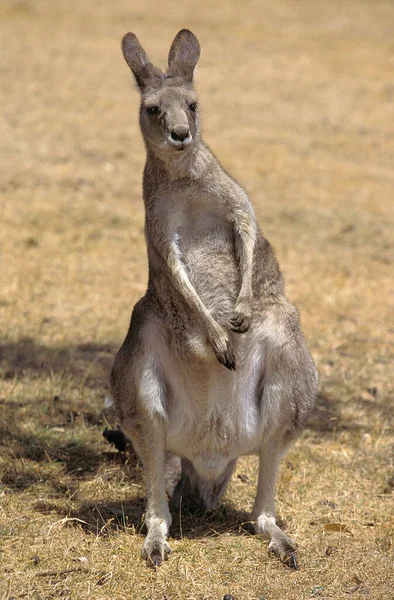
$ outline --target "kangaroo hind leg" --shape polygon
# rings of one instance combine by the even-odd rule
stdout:
[[[290,537],[276,525],[274,501],[276,480],[281,459],[299,435],[314,405],[317,388],[317,371],[305,344],[295,309],[286,302],[274,308],[267,316],[264,324],[266,364],[263,395],[261,401],[261,410],[266,419],[259,454],[260,460],[257,493],[252,513],[256,533],[270,540],[269,550],[279,556],[284,563],[293,568],[297,568],[296,545]]]
[[[297,569],[296,548],[295,542],[276,524],[275,507],[275,485],[280,462],[285,449],[272,440],[270,444],[265,444],[261,450],[260,455],[259,475],[258,482],[257,493],[251,517],[254,524],[255,532],[266,539],[270,540],[269,547],[269,551],[275,554],[286,564],[292,568]]]
[[[142,555],[150,566],[159,566],[171,551],[170,547],[166,540],[172,520],[166,494],[166,463],[168,459],[165,453],[165,427],[166,389],[160,371],[160,364],[155,354],[145,346],[147,330],[140,331],[139,344],[130,350],[130,346],[124,345],[117,356],[112,374],[112,389],[121,419],[122,430],[132,441],[135,449],[142,461],[145,473],[147,501],[146,517],[147,535],[143,544]]]

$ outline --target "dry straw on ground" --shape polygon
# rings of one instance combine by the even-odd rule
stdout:
[[[391,363],[393,357],[392,216],[394,181],[394,6],[391,1],[347,0],[341,3],[316,0],[164,2],[3,0],[0,6],[1,61],[0,182],[1,247],[0,294],[1,343],[0,354],[1,501],[0,512],[0,599],[220,600],[226,592],[238,600],[393,599],[393,379]],[[144,497],[141,468],[133,455],[116,455],[101,436],[105,425],[114,423],[112,415],[103,409],[111,361],[126,331],[131,306],[145,290],[146,269],[141,192],[143,149],[137,125],[138,99],[118,46],[124,31],[135,30],[155,61],[162,65],[174,34],[186,25],[200,37],[203,53],[197,76],[206,138],[227,169],[250,191],[262,229],[275,247],[286,279],[288,295],[300,310],[305,333],[320,370],[321,386],[316,412],[303,436],[282,464],[278,490],[278,512],[287,530],[300,542],[300,571],[292,572],[267,555],[267,544],[250,535],[247,522],[253,498],[257,467],[255,458],[242,459],[221,508],[207,516],[183,513],[174,517],[171,558],[157,573],[146,568],[139,556],[142,540]]]

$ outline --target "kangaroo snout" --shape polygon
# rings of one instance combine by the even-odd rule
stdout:
[[[192,142],[192,138],[190,130],[187,125],[176,125],[171,128],[170,134],[168,138],[168,142],[172,145],[176,147],[186,146]]]
[[[182,142],[191,135],[188,127],[183,125],[175,128],[171,131],[171,138],[176,141],[180,141]]]

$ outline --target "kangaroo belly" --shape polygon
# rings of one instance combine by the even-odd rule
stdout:
[[[171,395],[167,414],[166,449],[192,462],[196,470],[204,480],[214,480],[225,470],[229,462],[240,455],[258,452],[262,424],[256,399],[256,381],[242,367],[236,374],[225,370],[221,365],[213,363],[210,367],[209,372],[205,369],[200,372],[187,365],[183,370],[182,365],[178,365],[176,380],[171,375]]]

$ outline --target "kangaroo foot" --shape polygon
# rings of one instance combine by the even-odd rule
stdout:
[[[254,527],[255,533],[265,538],[270,540],[268,548],[269,553],[279,557],[284,564],[290,568],[297,570],[298,568],[296,552],[296,545],[294,541],[276,525],[275,518],[271,516],[261,515],[254,523]]]
[[[142,550],[142,558],[146,560],[148,566],[154,568],[159,567],[162,563],[168,556],[171,552],[171,549],[168,543],[161,534],[157,535],[153,534],[153,535],[148,534],[145,540]]]
[[[296,549],[295,543],[287,536],[283,532],[282,531],[283,535],[279,537],[273,537],[270,542],[268,548],[269,553],[271,553],[279,557],[282,562],[287,566],[292,569],[297,570],[298,568]]]

